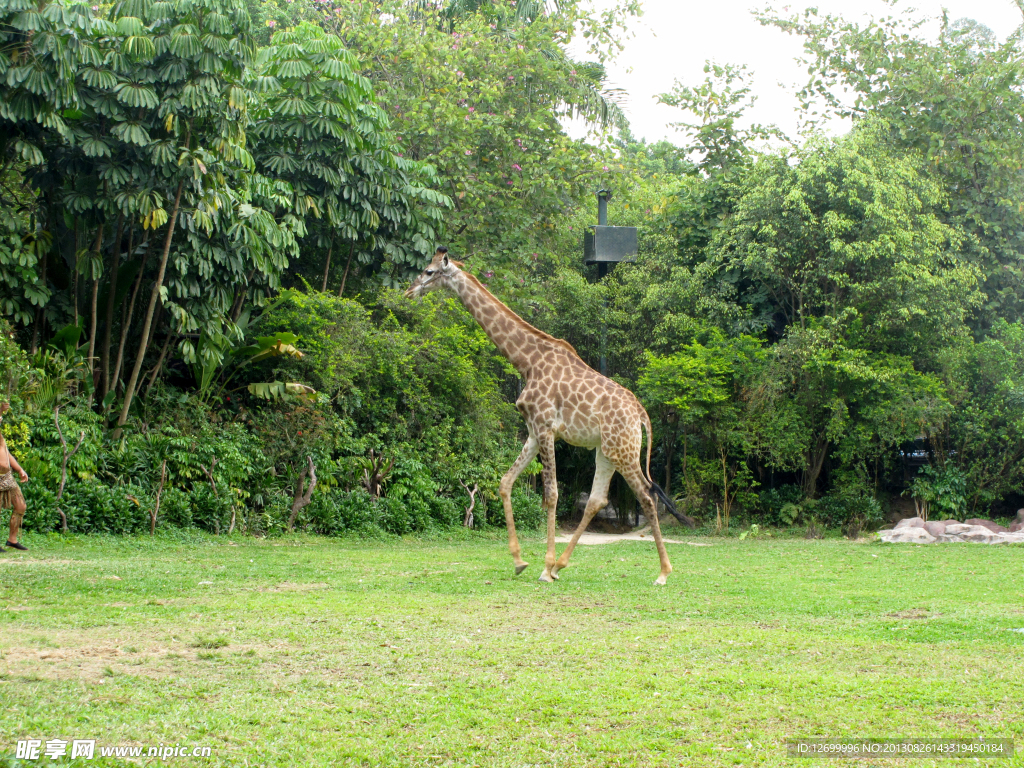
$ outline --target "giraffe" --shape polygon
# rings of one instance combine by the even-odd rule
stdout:
[[[404,294],[411,299],[442,287],[454,292],[505,358],[510,362],[526,382],[515,405],[527,424],[528,437],[518,458],[500,481],[499,490],[506,518],[510,551],[517,576],[529,565],[522,558],[511,506],[511,488],[522,471],[539,454],[543,469],[543,503],[547,516],[547,548],[541,581],[548,582],[558,579],[580,537],[596,513],[607,504],[609,485],[616,470],[622,475],[640,502],[653,531],[661,569],[655,584],[664,585],[672,569],[661,534],[654,495],[682,522],[694,528],[694,520],[677,512],[665,493],[649,477],[652,429],[648,414],[632,392],[587,366],[568,342],[555,338],[531,326],[490,293],[476,277],[462,269],[462,263],[448,257],[448,248],[439,247],[429,265]],[[596,468],[591,493],[580,523],[561,556],[556,558],[555,535],[557,491],[554,445],[557,439],[596,451]],[[641,468],[642,429],[647,433],[647,472]]]

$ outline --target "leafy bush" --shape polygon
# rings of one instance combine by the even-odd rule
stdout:
[[[799,503],[803,497],[803,492],[799,485],[784,485],[762,491],[758,495],[758,508],[762,522],[767,525],[776,526],[789,526],[795,523],[800,513]]]
[[[854,487],[837,489],[819,500],[811,512],[816,520],[827,527],[849,530],[853,526],[858,530],[880,523],[883,518],[883,511],[879,502],[868,489]]]
[[[181,528],[190,528],[194,526],[193,510],[190,495],[182,489],[171,487],[165,489],[161,496],[161,506],[157,525],[169,525]]]
[[[69,530],[73,532],[123,534],[137,533],[149,530],[152,498],[143,488],[133,485],[109,486],[94,480],[69,482],[60,505],[66,516]],[[55,496],[52,490],[29,483],[25,487],[26,501],[29,511],[26,515],[26,529],[38,531],[49,531],[59,529],[60,519],[55,510]]]
[[[522,484],[516,484],[513,488],[511,498],[516,528],[520,531],[535,530],[545,525],[547,519],[542,506],[542,497]],[[492,497],[488,496],[486,510],[486,520],[481,520],[481,515],[477,514],[478,526],[482,523],[499,527],[505,527],[505,519],[503,506],[499,497]]]
[[[906,493],[914,498],[922,508],[925,515],[934,519],[962,519],[966,516],[968,485],[968,481],[963,471],[950,464],[941,469],[928,465],[921,467],[911,486]]]
[[[315,493],[309,505],[304,511],[309,526],[314,532],[327,535],[338,535],[350,532],[364,532],[369,530],[382,531],[375,518],[372,497],[362,488],[350,491],[333,490],[326,493]]]

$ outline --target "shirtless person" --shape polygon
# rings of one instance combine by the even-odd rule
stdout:
[[[12,512],[10,520],[10,533],[6,546],[21,550],[28,550],[25,546],[17,542],[21,525],[26,509],[26,505],[18,484],[13,478],[12,469],[17,471],[23,484],[28,480],[28,476],[10,452],[1,432],[0,435],[0,509],[11,508]],[[0,422],[10,407],[9,403],[3,401],[0,405]],[[5,551],[0,546],[0,552]]]

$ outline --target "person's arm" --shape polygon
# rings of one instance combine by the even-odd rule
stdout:
[[[7,453],[9,464],[19,475],[22,483],[28,481],[28,475],[18,463],[5,444],[5,449]]]

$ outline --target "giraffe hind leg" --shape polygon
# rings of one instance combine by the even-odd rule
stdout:
[[[558,578],[558,571],[567,567],[569,559],[580,538],[597,512],[604,508],[608,502],[608,492],[615,468],[611,461],[607,459],[598,447],[596,454],[596,468],[590,496],[581,521],[568,545],[553,566],[551,573],[554,578]]]
[[[667,552],[662,538],[656,505],[648,489],[647,483],[638,466],[619,470],[640,502],[645,515],[650,523],[654,536],[661,567],[659,576],[654,583],[660,586],[666,584],[668,574],[672,571]]]

